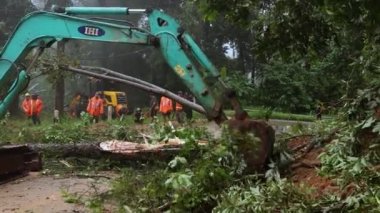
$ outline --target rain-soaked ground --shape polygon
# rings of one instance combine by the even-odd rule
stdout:
[[[72,212],[88,212],[83,205],[79,205],[74,203],[68,203],[64,200],[69,198],[63,195],[76,194],[83,198],[85,198],[96,193],[101,193],[109,188],[108,179],[100,178],[95,179],[91,178],[68,177],[46,176],[40,174],[42,173],[31,173],[27,176],[2,185],[0,185],[0,212],[34,212],[43,213]]]

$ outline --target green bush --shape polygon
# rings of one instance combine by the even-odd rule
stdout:
[[[42,142],[49,143],[74,143],[84,141],[90,138],[88,133],[87,130],[82,123],[75,123],[74,125],[70,124],[66,125],[64,124],[60,124],[52,125],[43,130]]]

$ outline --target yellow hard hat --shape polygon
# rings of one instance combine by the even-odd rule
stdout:
[[[25,96],[30,96],[30,93],[26,93]]]

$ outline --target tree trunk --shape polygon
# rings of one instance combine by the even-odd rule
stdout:
[[[238,42],[238,46],[240,65],[241,66],[240,68],[244,73],[247,77],[252,84],[253,82],[254,76],[254,72],[253,57],[250,51],[247,43],[242,41],[240,41]]]
[[[58,74],[57,79],[54,86],[55,91],[55,95],[54,108],[58,110],[63,113],[64,105],[65,84],[63,74],[59,73],[61,74]],[[70,6],[71,5],[71,1],[67,0],[47,0],[45,6],[45,10],[50,10],[50,9],[54,3],[55,4],[62,7]],[[57,56],[60,57],[64,54],[64,51],[65,47],[64,42],[60,41],[58,42],[57,43]]]
[[[55,109],[62,113],[64,109],[64,96],[65,92],[64,85],[64,78],[61,74],[55,85]]]
[[[167,160],[171,159],[178,154],[182,146],[179,142],[174,139],[170,139],[173,140],[166,143],[153,145],[149,144],[144,144],[122,141],[109,141],[98,143],[94,142],[90,143],[66,144],[30,144],[28,145],[33,151],[57,157],[82,157],[95,159],[104,158],[108,158],[116,160],[154,160]]]
[[[64,101],[65,87],[65,83],[63,74],[63,71],[58,74],[57,79],[55,83],[55,109],[62,113],[64,109]],[[62,56],[64,53],[64,42],[61,41],[57,43],[57,53],[58,57],[62,57]]]

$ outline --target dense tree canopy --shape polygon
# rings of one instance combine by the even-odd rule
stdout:
[[[379,3],[371,0],[332,1],[304,0],[252,0],[218,1],[194,0],[209,20],[216,20],[222,17],[240,26],[242,30],[249,31],[251,39],[250,50],[254,56],[258,83],[256,99],[260,104],[270,105],[294,111],[305,111],[311,108],[316,100],[332,103],[336,103],[338,98],[344,95],[351,97],[355,95],[356,89],[364,87],[378,78],[378,70],[379,56],[378,45]],[[280,87],[276,91],[275,87]]]

